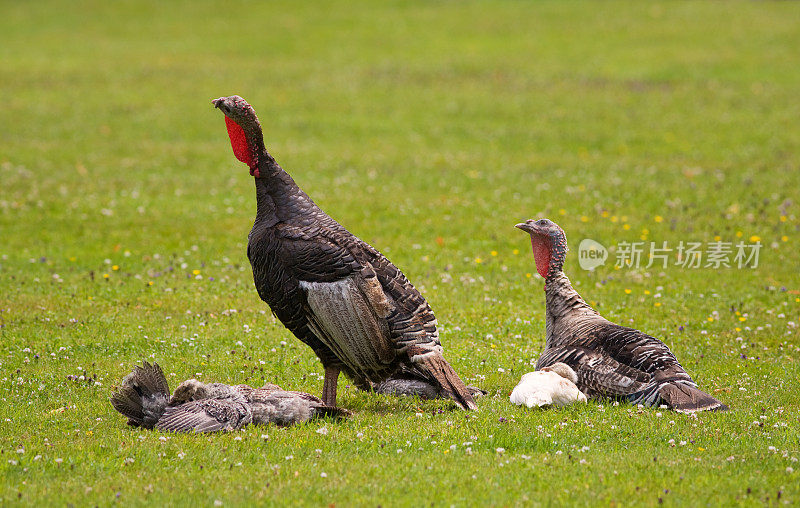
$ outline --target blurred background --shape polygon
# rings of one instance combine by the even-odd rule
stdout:
[[[7,2],[3,8],[0,84],[4,104],[0,116],[0,168],[3,183],[0,213],[8,255],[35,256],[72,246],[100,252],[117,244],[148,251],[131,240],[146,233],[149,242],[171,250],[191,241],[209,248],[243,236],[254,205],[246,171],[231,155],[221,116],[209,103],[213,97],[242,94],[260,115],[268,148],[309,194],[347,226],[379,243],[396,234],[401,244],[428,243],[441,236],[450,249],[471,257],[498,245],[506,248],[521,243],[513,223],[540,214],[555,216],[570,236],[598,236],[607,243],[621,240],[620,224],[607,228],[599,213],[627,217],[636,239],[658,213],[699,239],[738,230],[780,241],[782,230],[770,235],[760,210],[777,222],[783,202],[796,193],[798,156],[799,12],[795,3],[467,2],[113,2],[45,2]]]

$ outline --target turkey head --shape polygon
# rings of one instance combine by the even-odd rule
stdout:
[[[241,97],[236,95],[212,100],[213,105],[224,113],[227,129],[234,154],[238,160],[248,165],[251,176],[260,177],[259,161],[265,150],[261,126],[253,108]]]
[[[567,251],[567,245],[565,233],[558,225],[548,219],[542,219],[536,220],[530,219],[523,223],[515,224],[516,227],[530,234],[535,263],[538,273],[546,280],[561,271]]]

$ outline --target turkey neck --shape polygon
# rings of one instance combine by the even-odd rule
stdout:
[[[547,278],[545,287],[546,301],[546,329],[547,335],[545,347],[550,347],[554,333],[554,329],[556,322],[565,318],[576,317],[583,315],[598,315],[596,311],[586,303],[572,286],[570,281],[563,271],[559,271]]]
[[[285,171],[280,166],[265,150],[259,157],[259,167],[260,177],[254,178],[255,182],[257,204],[256,223],[265,223],[269,226],[282,222],[292,222],[293,218],[299,217],[303,213],[307,213],[310,208],[317,208],[313,202],[297,185],[291,176]]]

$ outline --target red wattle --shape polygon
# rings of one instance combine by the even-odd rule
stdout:
[[[237,159],[246,164],[251,168],[251,174],[256,164],[253,155],[253,151],[249,148],[244,130],[233,120],[226,116],[225,119],[227,129],[232,146],[233,152]]]
[[[549,270],[549,266],[551,258],[550,248],[546,240],[533,233],[531,237],[532,248],[537,271],[543,278],[546,278]]]

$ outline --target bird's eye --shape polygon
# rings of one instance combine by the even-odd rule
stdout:
[[[547,219],[541,219],[537,221],[537,224],[540,225],[544,226],[549,224],[551,222]]]

